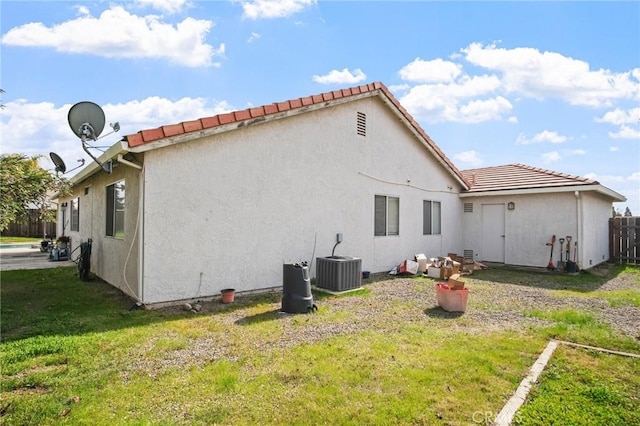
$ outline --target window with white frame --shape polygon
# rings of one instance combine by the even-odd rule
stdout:
[[[423,235],[441,235],[441,203],[438,201],[423,200]]]
[[[70,203],[71,208],[70,217],[70,230],[73,231],[79,231],[79,197],[72,199]]]
[[[110,185],[106,189],[106,235],[118,238],[124,238],[125,234],[125,226],[124,222],[125,216],[125,181],[123,180]]]
[[[375,195],[374,230],[374,236],[399,235],[399,198],[395,197],[380,195]]]

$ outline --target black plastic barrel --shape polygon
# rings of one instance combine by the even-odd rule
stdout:
[[[308,265],[305,262],[293,264],[283,264],[283,294],[281,311],[288,313],[308,313],[317,309],[313,301],[311,290],[310,278]]]

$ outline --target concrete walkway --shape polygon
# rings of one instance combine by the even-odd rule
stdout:
[[[23,269],[38,269],[60,267],[71,266],[76,264],[71,261],[49,261],[49,253],[42,253],[38,247],[32,248],[32,244],[26,244],[20,247],[6,248],[0,248],[0,271]]]

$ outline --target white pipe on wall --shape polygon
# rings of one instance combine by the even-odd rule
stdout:
[[[583,240],[583,214],[582,209],[581,196],[580,192],[576,190],[574,193],[576,198],[576,242],[578,245],[578,257],[575,259],[578,269],[582,269],[582,262],[581,260],[583,251],[580,248],[584,247]]]

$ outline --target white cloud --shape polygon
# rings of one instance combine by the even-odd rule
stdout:
[[[583,149],[576,149],[568,151],[567,150],[567,155],[585,155],[587,152]]]
[[[545,130],[535,135],[530,139],[527,138],[524,133],[520,133],[517,138],[516,143],[523,145],[539,143],[547,143],[558,144],[566,142],[569,138],[565,136],[559,135],[558,132]]]
[[[392,85],[388,86],[389,90],[394,93],[400,92],[404,92],[410,89],[411,86],[408,84],[403,84],[399,85]]]
[[[362,81],[366,80],[366,74],[362,72],[362,70],[358,68],[352,72],[347,69],[349,68],[345,68],[341,71],[337,70],[333,70],[326,74],[322,76],[314,75],[312,79],[316,82],[322,84],[355,84]]]
[[[462,65],[448,61],[444,61],[439,58],[427,61],[417,57],[414,61],[402,67],[398,73],[403,80],[419,83],[428,83],[451,82],[461,75],[462,71]]]
[[[611,152],[615,152],[619,151],[619,148],[616,146],[610,146],[609,149]]]
[[[633,108],[627,111],[617,108],[615,110],[607,112],[603,117],[594,119],[597,122],[601,122],[608,123],[621,126],[625,124],[636,124],[640,123],[640,107],[636,107],[638,108]]]
[[[472,167],[477,167],[481,166],[484,162],[480,155],[476,151],[472,150],[471,151],[467,151],[456,154],[454,154],[454,159],[455,159],[462,163],[470,165]]]
[[[49,27],[41,23],[31,23],[12,28],[2,37],[2,44],[25,47],[49,47],[63,53],[96,55],[111,58],[164,58],[175,64],[189,67],[220,66],[212,61],[214,57],[224,55],[226,45],[222,44],[217,48],[205,43],[205,37],[213,25],[213,21],[186,18],[174,26],[160,21],[157,16],[149,15],[144,17],[131,14],[120,6],[112,6],[97,18],[87,15]]]
[[[623,176],[603,175],[598,175],[595,173],[588,173],[583,177],[597,181],[605,186],[609,185],[614,184],[624,183],[627,179]]]
[[[614,139],[640,139],[640,131],[632,128],[628,126],[622,126],[618,132],[608,132],[609,136]]]
[[[478,123],[493,120],[500,120],[502,116],[510,112],[513,108],[510,102],[502,96],[499,96],[495,98],[484,100],[474,100],[465,105],[461,106],[458,110],[457,118],[452,117],[452,121],[458,121],[468,123]]]
[[[514,116],[510,116],[512,117],[509,117],[507,121],[510,123],[514,123],[517,124],[518,122],[518,118]]]
[[[502,115],[511,112],[512,108],[511,104],[503,97],[488,99],[473,99],[493,92],[500,84],[498,79],[494,76],[462,76],[457,82],[449,84],[424,84],[414,86],[403,96],[399,100],[406,109],[413,115],[424,117],[430,122],[447,121],[477,122],[489,119],[499,119]],[[485,115],[479,109],[484,101],[489,109]],[[472,99],[466,105],[460,106],[461,100]]]
[[[545,153],[541,155],[543,163],[548,165],[549,164],[555,163],[561,160],[561,154],[556,151],[552,151],[554,152]]]
[[[169,14],[179,13],[187,4],[187,0],[136,0],[136,3],[146,6],[149,6],[157,10],[159,10]]]
[[[608,123],[614,125],[619,126],[619,130],[616,132],[609,132],[609,136],[614,139],[640,139],[640,106],[626,111],[619,108],[608,112],[599,118],[595,118],[595,122],[602,123]]]
[[[557,132],[545,130],[535,135],[532,139],[532,143],[540,143],[547,142],[555,144],[567,142],[567,137],[558,134]]]
[[[517,48],[511,49],[499,48],[494,44],[486,46],[480,43],[472,43],[468,47],[461,49],[467,61],[474,65],[502,73],[502,83],[507,91],[522,95],[539,99],[554,97],[563,99],[572,105],[603,106],[611,105],[612,101],[623,99],[640,99],[640,83],[637,77],[640,73],[636,69],[623,73],[616,73],[606,69],[591,70],[587,62],[567,57],[555,52],[541,52],[534,48]]]
[[[258,33],[254,32],[252,32],[249,38],[248,37],[247,43],[251,43],[259,39],[262,36]]]
[[[48,167],[46,158],[50,152],[56,152],[67,164],[68,168],[75,167],[77,159],[83,158],[88,161],[92,161],[82,149],[79,139],[75,137],[67,122],[68,112],[72,105],[68,104],[57,106],[49,102],[31,103],[23,99],[5,103],[7,108],[0,110],[0,133],[2,137],[1,153],[23,153],[27,155],[44,155],[43,167]],[[124,136],[135,133],[141,130],[214,115],[235,109],[225,101],[208,101],[202,98],[184,98],[174,101],[157,97],[150,97],[143,100],[116,104],[107,104],[103,106],[107,123],[119,122],[121,129],[119,133],[105,136],[110,130],[107,126],[103,132],[104,139],[98,141],[100,146],[111,146]]]
[[[251,2],[241,2],[243,10],[243,17],[255,20],[258,19],[284,18],[288,17],[316,4],[316,0],[255,0]]]
[[[639,181],[640,181],[640,172],[635,172],[626,178],[629,181],[634,181],[632,182]]]
[[[78,15],[89,15],[90,13],[89,8],[83,5],[77,5],[72,8],[77,9]]]

